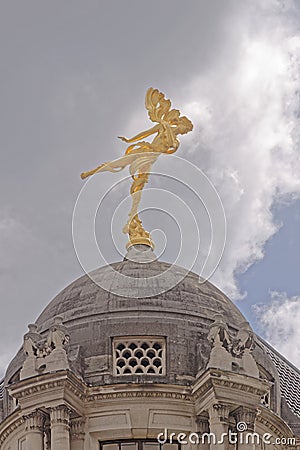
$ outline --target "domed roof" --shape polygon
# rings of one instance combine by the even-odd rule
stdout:
[[[83,378],[89,383],[102,384],[111,372],[112,339],[116,337],[137,336],[160,336],[165,338],[170,357],[168,361],[168,381],[181,378],[182,379],[195,376],[201,364],[210,351],[206,337],[208,329],[216,314],[221,314],[234,332],[245,319],[236,306],[220,291],[208,281],[200,282],[198,275],[171,264],[159,261],[155,258],[145,259],[146,252],[141,252],[135,257],[100,268],[89,275],[85,275],[72,283],[57,295],[44,310],[37,320],[39,333],[45,333],[53,323],[53,318],[58,315],[63,317],[64,325],[68,327],[74,352],[76,347],[84,362]],[[20,351],[8,368],[7,380],[22,366],[23,356]],[[122,276],[126,277],[127,286],[122,285]],[[149,285],[154,295],[149,293]]]

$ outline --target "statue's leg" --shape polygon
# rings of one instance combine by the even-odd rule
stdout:
[[[125,154],[130,154],[143,153],[146,151],[153,151],[152,148],[151,144],[145,141],[141,141],[141,142],[129,146],[126,151]]]

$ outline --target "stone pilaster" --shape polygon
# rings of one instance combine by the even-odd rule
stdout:
[[[51,450],[70,450],[70,416],[71,412],[69,408],[65,405],[60,405],[50,409],[51,436]]]
[[[210,450],[209,439],[208,440],[209,428],[209,421],[208,417],[200,415],[196,417],[197,429],[197,430],[199,434],[200,440],[201,445],[200,446],[201,450]]]
[[[31,450],[44,450],[44,425],[46,417],[45,414],[38,410],[37,410],[23,417],[25,420],[26,443],[26,447]]]
[[[238,443],[239,450],[255,450],[255,443],[258,443],[259,438],[255,431],[255,423],[257,412],[256,410],[251,409],[243,407],[239,407],[238,409],[234,411],[232,415],[236,421],[236,431],[238,436],[238,440],[239,444]]]
[[[85,419],[81,417],[70,420],[72,421],[71,422],[71,426],[70,430],[71,440],[71,449],[74,450],[82,450],[84,449],[85,427]]]
[[[229,405],[222,403],[215,403],[209,410],[209,425],[211,437],[209,438],[211,439],[210,450],[228,450],[228,440],[229,418],[229,414],[230,410]]]

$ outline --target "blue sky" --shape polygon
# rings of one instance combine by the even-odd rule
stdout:
[[[254,264],[243,274],[237,277],[241,291],[245,291],[247,294],[244,300],[238,302],[238,306],[250,322],[257,333],[269,341],[299,368],[299,322],[300,282],[299,278],[300,256],[300,201],[298,200],[289,205],[277,205],[274,209],[275,220],[281,225],[279,230],[265,245],[265,254],[262,260]],[[257,311],[253,305],[262,304],[267,312],[261,309]],[[273,308],[269,307],[273,302]],[[294,305],[289,308],[289,304]]]
[[[253,325],[254,325],[256,316],[251,305],[258,303],[267,303],[270,299],[270,291],[285,292],[290,297],[299,295],[300,289],[299,269],[300,265],[300,202],[299,200],[291,205],[279,205],[274,208],[275,219],[281,226],[280,230],[265,244],[265,254],[264,258],[251,266],[246,273],[238,276],[238,282],[241,290],[247,292],[246,298],[237,304]]]

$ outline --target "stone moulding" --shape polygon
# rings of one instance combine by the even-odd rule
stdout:
[[[70,423],[72,439],[83,439],[85,418],[88,418],[91,412],[89,407],[96,403],[100,403],[104,406],[110,401],[147,399],[169,400],[194,407],[195,404],[213,393],[214,399],[218,401],[218,392],[223,392],[223,387],[227,392],[234,391],[248,394],[259,398],[269,386],[269,382],[237,374],[231,374],[231,380],[226,371],[209,369],[197,380],[191,388],[178,385],[152,384],[147,385],[141,384],[125,384],[94,386],[88,386],[72,372],[64,370],[59,372],[41,375],[30,379],[23,380],[10,386],[9,391],[10,395],[20,400],[20,405],[23,400],[26,407],[22,410],[22,418],[19,409],[15,410],[0,426],[0,448],[9,435],[15,431],[25,426],[24,417],[38,407],[35,403],[36,394],[43,394],[50,390],[57,391],[65,407],[71,408],[75,414]],[[282,423],[282,419],[269,409],[259,406],[257,418],[257,423],[271,431],[278,437],[293,437],[293,432],[286,423]],[[71,405],[65,394],[72,394],[71,398],[79,400],[80,410],[75,408],[76,404]],[[54,402],[40,406],[46,409],[55,407],[56,397]],[[232,405],[227,405],[231,408],[236,408],[234,400]],[[77,413],[81,417],[76,417]]]
[[[258,380],[255,378],[243,375],[230,373],[230,379],[229,376],[229,372],[218,370],[212,369],[208,369],[196,382],[194,385],[192,393],[193,393],[193,398],[196,400],[205,394],[211,389],[221,387],[223,387],[235,390],[249,393],[254,395],[261,396],[269,389],[270,385],[267,381],[259,380],[259,385],[257,382]]]
[[[33,394],[51,390],[62,389],[67,389],[75,395],[78,399],[83,400],[85,399],[87,386],[71,372],[63,370],[55,373],[50,373],[36,377],[29,378],[12,385],[9,388],[9,394],[18,400],[25,398]]]
[[[12,415],[8,416],[6,420],[1,424],[0,429],[0,448],[5,441],[11,434],[25,423],[25,419],[22,417],[20,417],[18,411],[17,411],[12,414]]]
[[[264,411],[265,410],[259,410],[259,414],[257,414],[256,421],[267,428],[280,438],[280,439],[290,437],[294,437],[293,432],[286,422],[282,422],[281,418],[276,414],[272,411],[268,410]]]
[[[123,392],[97,393],[92,394],[87,397],[87,402],[93,402],[97,400],[107,400],[125,398],[123,399],[136,398],[162,398],[178,400],[183,401],[192,401],[192,396],[188,394],[183,393],[167,392],[169,391],[161,392],[149,392],[145,391],[127,392]]]

